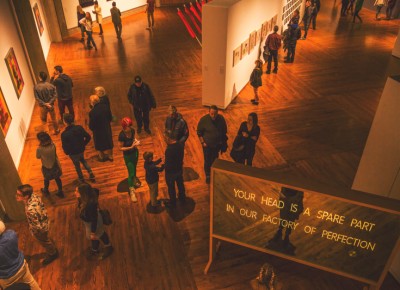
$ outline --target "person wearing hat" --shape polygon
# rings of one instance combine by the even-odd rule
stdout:
[[[16,200],[24,203],[26,217],[28,223],[29,229],[32,235],[42,246],[46,251],[46,257],[42,261],[42,265],[46,265],[50,263],[59,257],[59,253],[57,249],[53,240],[49,236],[49,224],[50,224],[46,209],[41,199],[37,194],[33,192],[32,186],[28,184],[24,184],[17,187],[16,196]]]
[[[118,136],[119,148],[123,153],[124,160],[128,171],[128,175],[129,193],[132,202],[138,202],[135,193],[135,187],[139,187],[142,185],[136,175],[136,169],[138,161],[139,152],[137,146],[141,143],[135,137],[135,131],[132,127],[132,120],[128,117],[124,117],[121,122],[122,129]]]
[[[156,104],[154,96],[150,88],[147,84],[143,82],[141,77],[138,74],[134,79],[134,84],[131,85],[128,92],[128,99],[130,103],[131,103],[133,107],[134,115],[137,125],[137,133],[141,133],[142,128],[143,124],[145,130],[148,134],[152,134],[149,127],[150,122],[149,117],[150,110],[156,108]]]
[[[189,132],[188,127],[186,122],[183,118],[181,114],[177,112],[177,108],[174,106],[169,106],[168,110],[169,114],[166,120],[165,125],[165,129],[166,131],[170,131],[175,135],[178,142],[184,145],[189,136]]]
[[[29,285],[31,289],[36,290],[40,290],[39,286],[30,272],[28,265],[24,258],[24,254],[19,250],[18,245],[18,237],[15,231],[11,230],[6,230],[6,227],[3,221],[0,220],[0,289],[5,289],[9,287],[18,283],[23,283]]]

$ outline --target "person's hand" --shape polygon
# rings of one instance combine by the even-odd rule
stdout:
[[[204,148],[208,147],[206,146],[208,145],[204,142],[201,143]]]
[[[250,135],[248,133],[244,132],[242,132],[243,137],[247,137],[246,138]]]
[[[90,233],[90,239],[93,240],[97,240],[97,238],[95,234],[96,233]]]

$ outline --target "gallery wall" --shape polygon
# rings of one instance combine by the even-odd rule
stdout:
[[[42,8],[42,4],[40,0],[30,0],[30,3],[32,8],[32,12],[34,16],[36,22],[36,26],[38,33],[45,58],[47,59],[48,54],[50,49],[51,41],[50,35],[45,16],[44,11]],[[39,12],[39,16],[36,17],[34,8],[36,4]],[[38,17],[40,17],[41,23],[42,26],[38,25],[37,18]],[[40,33],[39,27],[42,27],[42,33]]]
[[[2,19],[2,25],[0,25],[0,33],[1,37],[0,46],[0,76],[0,87],[12,119],[7,131],[5,139],[14,163],[18,168],[25,140],[27,129],[30,123],[32,113],[35,101],[33,94],[33,82],[22,44],[19,37],[19,33],[13,17],[13,12],[12,12],[8,1],[0,1],[0,19]],[[10,74],[4,59],[9,52],[12,47],[24,82],[19,98],[15,88]],[[0,129],[0,134],[4,134],[1,131]]]
[[[76,27],[78,22],[77,19],[77,5],[79,5],[79,0],[62,0],[63,9],[68,30],[69,29]],[[146,4],[146,0],[137,0],[133,1],[116,1],[117,8],[122,12],[135,8],[142,6]],[[112,7],[112,1],[98,0],[99,5],[102,9],[102,14],[103,18],[110,16],[110,10]],[[82,9],[86,12],[93,12],[93,6],[89,6]],[[92,14],[92,19],[95,20],[94,14]]]
[[[258,41],[252,50],[241,57],[242,58],[233,65],[234,58],[233,55],[235,50],[239,47],[249,38],[251,34],[258,31],[262,28],[262,24],[277,15],[277,25],[280,25],[282,6],[282,0],[215,0],[203,6],[203,55],[203,92],[202,101],[203,105],[209,105],[214,104],[221,108],[226,108],[248,82],[251,73],[254,66],[254,61],[258,58],[259,54],[260,41]]]

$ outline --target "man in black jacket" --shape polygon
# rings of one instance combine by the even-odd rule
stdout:
[[[72,97],[72,91],[73,83],[71,78],[67,75],[63,73],[63,68],[58,65],[54,67],[54,72],[51,78],[50,82],[55,86],[57,91],[58,105],[61,119],[59,123],[62,123],[64,112],[65,114],[65,107],[69,108],[68,109],[68,113],[74,116],[73,102]]]
[[[166,120],[165,125],[165,129],[166,131],[170,131],[175,135],[177,142],[178,142],[184,145],[189,136],[189,132],[187,124],[180,113],[178,113],[177,108],[174,106],[169,106],[168,110],[169,114]]]
[[[91,141],[91,136],[84,130],[82,126],[74,124],[74,119],[73,115],[69,114],[64,114],[64,120],[67,126],[61,135],[62,147],[66,155],[70,157],[75,167],[80,182],[85,182],[83,175],[80,165],[81,162],[89,174],[89,180],[95,183],[95,177],[90,166],[89,166],[84,157],[84,152],[86,145]]]
[[[151,134],[149,126],[150,121],[149,118],[149,113],[152,108],[155,109],[156,105],[155,99],[152,92],[150,88],[146,83],[142,82],[142,78],[139,76],[135,76],[135,83],[131,85],[128,94],[128,101],[132,104],[135,118],[137,123],[137,132],[141,133],[142,126],[144,123],[144,128],[147,133]]]
[[[301,30],[299,25],[297,24],[288,24],[288,50],[286,60],[283,62],[288,63],[292,63],[294,62],[295,52],[298,38],[299,40],[301,36]]]
[[[181,202],[185,202],[186,198],[185,189],[183,179],[183,169],[184,149],[184,145],[178,142],[177,142],[175,134],[170,131],[166,131],[164,135],[167,146],[165,153],[165,177],[168,190],[169,198],[170,196],[169,206],[174,207],[176,204],[176,194],[175,183],[177,184],[178,190],[178,197]]]
[[[227,127],[226,122],[223,116],[218,114],[218,108],[213,104],[209,109],[209,113],[201,118],[198,124],[197,130],[197,134],[201,143],[203,148],[204,160],[204,167],[206,178],[206,183],[210,183],[210,174],[211,166],[215,159],[217,159],[221,150],[221,154],[227,151]]]

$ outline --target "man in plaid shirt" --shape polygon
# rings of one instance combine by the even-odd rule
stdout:
[[[33,192],[33,188],[29,184],[25,184],[18,187],[17,190],[16,197],[17,201],[22,201],[25,205],[25,212],[27,219],[29,227],[31,233],[41,245],[45,248],[47,256],[42,260],[42,264],[46,265],[50,263],[56,259],[59,255],[58,251],[53,241],[49,237],[49,221],[46,210],[42,201],[40,197]]]

